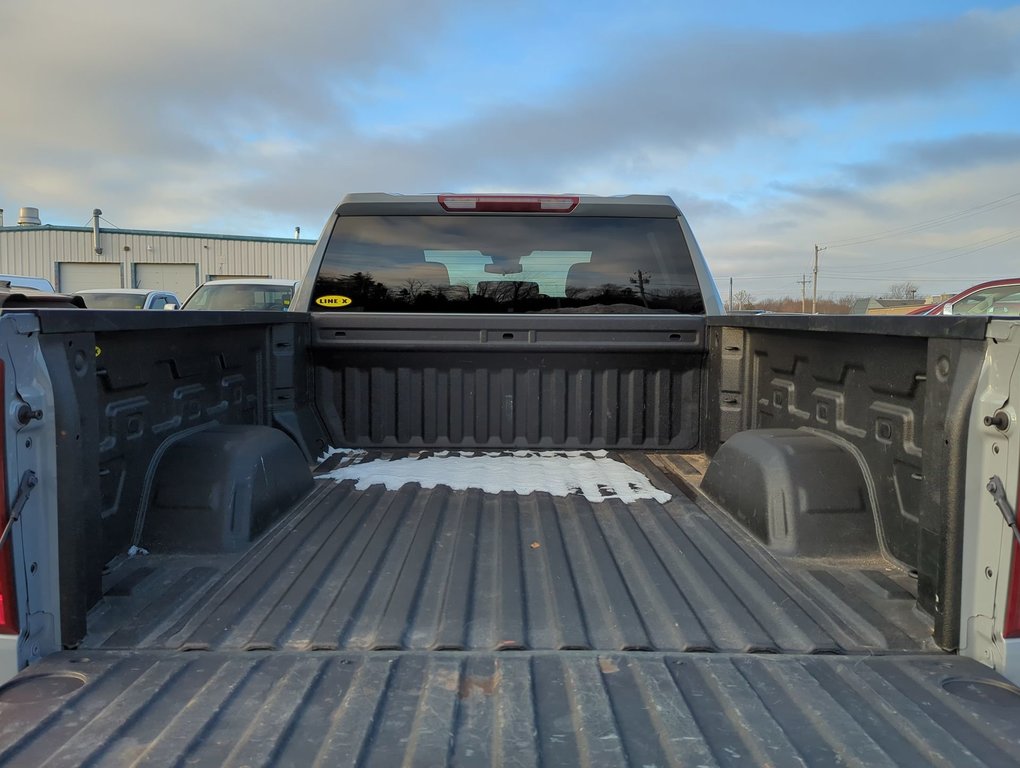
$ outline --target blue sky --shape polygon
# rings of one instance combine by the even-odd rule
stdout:
[[[0,63],[9,75],[0,132],[3,149],[0,202],[10,220],[20,205],[37,206],[48,224],[82,224],[97,205],[119,227],[289,236],[296,224],[313,236],[344,193],[355,191],[425,192],[482,190],[671,193],[685,211],[719,280],[760,297],[799,293],[798,276],[809,270],[814,244],[824,245],[818,286],[822,295],[879,293],[907,279],[929,293],[958,290],[983,278],[1017,275],[1020,215],[1020,6],[1003,3],[697,3],[657,2],[565,4],[382,0],[370,4],[330,0],[147,4],[121,0],[42,0],[7,9],[0,33]]]

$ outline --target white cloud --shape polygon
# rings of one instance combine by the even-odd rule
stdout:
[[[571,40],[572,61],[557,69],[548,47],[558,32],[546,29],[538,38],[543,46],[499,67],[485,61],[492,88],[477,96],[456,90],[472,60],[456,44],[471,38],[476,57],[512,23],[515,41],[526,40],[532,11],[504,18],[465,2],[422,0],[251,2],[151,4],[117,0],[84,3],[45,0],[6,7],[0,31],[0,67],[18,77],[8,82],[0,139],[6,165],[0,181],[0,206],[38,205],[46,222],[80,224],[97,205],[122,227],[221,230],[288,235],[295,223],[314,233],[344,192],[490,189],[601,192],[670,192],[687,212],[714,267],[722,274],[800,273],[809,263],[813,242],[831,243],[964,208],[1016,191],[1018,139],[1010,124],[958,127],[937,141],[922,139],[940,118],[960,122],[942,102],[974,86],[997,85],[1004,111],[1017,102],[1020,70],[1020,10],[977,12],[938,20],[810,34],[755,29],[687,28],[670,35],[632,23],[619,25],[627,34],[593,33],[591,49]],[[1016,211],[1005,210],[924,237],[875,245],[860,258],[914,257],[1006,227]],[[1006,245],[964,262],[995,273],[1012,268]],[[853,269],[851,250],[830,251],[823,268]],[[894,116],[899,133],[884,151],[882,111]],[[530,99],[514,98],[508,84],[531,78]],[[834,133],[825,123],[837,118],[851,126]],[[877,281],[860,280],[846,288],[860,291]]]
[[[799,296],[799,273],[810,273],[814,246],[866,240],[872,241],[828,249],[821,254],[819,288],[824,294],[879,294],[892,284],[911,279],[926,293],[954,292],[987,278],[1017,276],[1016,255],[1020,247],[1020,239],[1007,240],[1011,233],[1019,234],[1020,153],[1010,162],[989,162],[966,168],[934,168],[921,175],[908,174],[906,179],[877,184],[854,193],[868,197],[868,207],[852,205],[838,195],[782,198],[745,216],[709,221],[696,232],[716,275],[735,277],[737,287],[756,295],[783,293]],[[761,237],[770,220],[794,222],[770,237]],[[796,275],[770,280],[760,277],[771,273]],[[909,225],[931,223],[908,232]],[[985,204],[1008,197],[991,207]]]

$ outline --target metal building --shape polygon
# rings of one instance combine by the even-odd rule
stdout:
[[[92,227],[42,225],[36,208],[21,208],[18,226],[2,226],[2,209],[0,213],[0,273],[46,277],[63,293],[93,288],[121,288],[136,287],[169,290],[184,299],[204,280],[231,277],[263,277],[301,280],[311,258],[315,240],[271,238],[110,228],[99,226],[100,211],[94,211]]]

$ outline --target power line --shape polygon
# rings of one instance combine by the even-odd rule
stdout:
[[[901,265],[892,268],[897,269],[903,266],[922,266],[937,263],[998,245],[1020,237],[1020,230],[1012,230],[976,241],[922,256],[915,256],[892,260],[882,262],[885,266],[876,268],[870,267],[861,267],[854,265],[855,269],[864,272],[875,272],[886,271],[890,265]],[[943,254],[955,254],[944,259],[928,260],[934,256],[938,256]],[[962,249],[968,248],[972,246],[983,246],[985,247],[953,253]]]
[[[916,274],[912,275],[893,275],[881,277],[863,277],[845,274],[829,273],[828,276],[844,280],[856,280],[876,282],[903,281],[910,280],[908,281],[940,282],[961,281],[965,280],[972,281],[981,281],[987,279],[997,279],[993,277],[983,278],[941,276],[935,277],[918,277]]]
[[[867,274],[897,270],[905,268],[926,266],[939,263],[997,246],[1016,239],[1020,237],[1020,230],[1011,230],[979,240],[928,254],[884,261],[882,267],[871,267],[854,264],[845,266],[855,269],[855,274],[863,273]],[[779,273],[767,275],[751,275],[733,274],[734,278],[742,280],[769,280],[802,276],[802,273]],[[950,253],[946,258],[938,259],[930,258]],[[721,279],[730,277],[724,273],[716,276]],[[970,246],[981,246],[974,249]],[[809,270],[814,268],[809,264]],[[826,249],[819,247],[819,251]]]
[[[802,279],[798,282],[801,286],[801,295],[802,313],[806,312],[806,287],[809,281],[806,276],[806,274],[802,274]]]
[[[855,265],[847,265],[856,271],[852,274],[839,271],[827,272],[829,276],[844,280],[883,281],[902,279],[932,282],[937,280],[954,281],[962,278],[946,277],[927,275],[921,277],[885,274],[881,276],[868,276],[885,273],[930,266],[989,249],[1020,238],[1020,230],[1012,230],[957,247],[936,252],[923,256],[917,256],[884,262],[884,266],[876,268],[870,267],[860,268]],[[743,281],[766,280],[773,280],[796,277],[797,273],[781,273],[768,275],[739,275],[735,276]],[[814,263],[811,268],[813,275],[813,306],[817,300],[817,279],[818,271],[817,262],[819,253],[829,247],[842,247],[838,246],[815,246]],[[1020,197],[1020,192],[968,210],[976,211],[1004,201]],[[769,292],[758,290],[758,294],[769,293],[779,293],[784,289],[773,289]],[[948,253],[944,258],[933,259],[929,257]],[[718,275],[716,279],[726,279],[725,275]],[[807,280],[806,276],[801,274],[802,280]],[[734,276],[728,276],[731,283]],[[802,284],[802,294],[806,291]]]
[[[816,314],[818,278],[818,267],[819,253],[827,249],[825,246],[821,247],[816,244],[814,246],[813,284],[812,297],[812,314]]]
[[[755,298],[775,297],[788,298],[799,300],[796,296],[797,290],[794,286],[785,288],[772,288],[764,290],[751,292]],[[819,302],[826,297],[843,296],[854,291],[834,289],[832,290],[819,290],[818,295]],[[799,281],[793,285],[795,286],[800,283]],[[810,277],[808,281],[810,284]]]
[[[717,280],[723,280],[731,278],[742,280],[759,280],[776,279],[798,277],[803,273],[790,273],[766,275],[748,275],[736,274],[730,275],[723,273],[714,275]]]
[[[1020,202],[1020,191],[995,200],[966,209],[917,223],[893,229],[861,236],[848,240],[827,244],[828,248],[839,248],[868,243],[901,235],[908,234],[949,223]]]
[[[906,263],[909,259],[896,266],[859,270],[858,274],[861,272],[870,274],[914,268],[919,268],[941,263],[992,248],[1010,241],[1020,238],[1020,229],[1014,231],[983,240],[972,244],[989,243],[980,247],[965,250],[939,259],[926,260],[914,263]],[[952,249],[948,251],[942,251],[936,253],[951,253]],[[996,242],[987,242],[997,238]],[[968,246],[959,246],[965,248]]]

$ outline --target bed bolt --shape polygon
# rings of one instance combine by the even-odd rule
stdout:
[[[993,426],[1000,431],[1005,431],[1008,429],[1010,420],[1008,414],[1000,410],[993,415],[984,417],[983,422],[985,426]]]
[[[22,403],[16,410],[16,419],[23,427],[33,420],[41,420],[43,416],[42,410],[34,409],[26,403]]]

